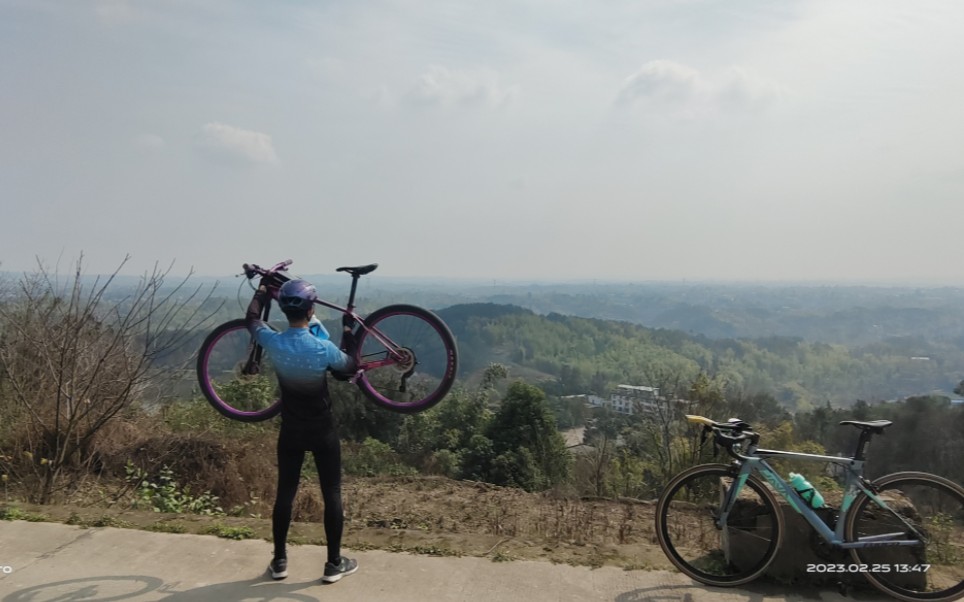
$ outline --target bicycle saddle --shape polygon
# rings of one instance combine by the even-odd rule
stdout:
[[[877,434],[882,434],[884,428],[892,425],[892,421],[885,420],[865,421],[858,421],[846,420],[839,423],[841,425],[852,425],[863,430],[870,430]]]
[[[373,272],[378,266],[377,262],[376,264],[371,264],[362,266],[350,267],[340,267],[335,270],[338,272],[346,272],[354,276],[361,276]]]

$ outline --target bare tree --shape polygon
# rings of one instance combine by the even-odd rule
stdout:
[[[192,331],[213,314],[201,315],[201,306],[212,294],[202,295],[202,286],[191,290],[186,287],[189,276],[166,286],[170,268],[161,271],[157,266],[124,292],[115,292],[117,275],[130,258],[126,258],[110,276],[91,278],[84,275],[82,256],[65,284],[59,283],[57,275],[41,265],[36,273],[25,275],[0,304],[0,384],[8,403],[12,402],[23,420],[24,452],[27,461],[20,463],[21,477],[32,476],[33,496],[38,503],[48,503],[63,484],[66,469],[89,467],[95,435],[120,413],[142,397],[149,384],[172,375],[179,367],[167,360],[188,341]]]
[[[682,469],[701,462],[701,449],[699,431],[687,423],[683,417],[687,414],[702,414],[717,420],[724,404],[723,383],[701,372],[690,378],[677,370],[656,367],[645,372],[646,383],[659,391],[647,403],[638,405],[628,437],[641,457],[655,467],[654,473],[660,487]]]

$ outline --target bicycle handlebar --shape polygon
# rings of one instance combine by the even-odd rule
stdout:
[[[245,275],[248,279],[252,279],[258,275],[265,277],[270,276],[280,271],[287,271],[287,267],[293,263],[293,260],[289,259],[288,260],[282,261],[267,269],[261,267],[256,264],[252,264],[244,263],[242,267]]]
[[[744,460],[748,458],[732,450],[734,446],[749,440],[751,445],[756,445],[759,441],[759,434],[750,430],[751,426],[742,420],[734,419],[724,423],[717,422],[702,416],[686,415],[686,420],[691,423],[703,425],[701,440],[705,441],[706,435],[711,431],[714,436],[714,442],[725,449],[728,454],[739,460]]]

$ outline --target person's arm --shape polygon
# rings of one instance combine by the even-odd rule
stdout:
[[[329,366],[332,371],[337,373],[352,374],[355,370],[356,366],[355,359],[351,356],[339,349],[332,343],[328,348],[328,352],[330,356]]]
[[[333,376],[338,380],[347,380],[352,377],[356,369],[356,363],[354,359],[356,348],[355,338],[349,328],[345,328],[342,337],[341,349],[336,348],[332,342],[329,348],[329,352],[334,360],[330,362],[330,366]]]
[[[260,284],[257,290],[253,296],[245,315],[246,327],[253,336],[258,337],[259,333],[262,329],[270,330],[266,324],[260,320],[264,304],[270,300],[267,288],[264,284]]]

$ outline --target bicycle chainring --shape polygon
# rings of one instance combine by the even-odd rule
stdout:
[[[844,562],[848,555],[847,551],[835,546],[828,542],[814,529],[810,529],[809,538],[810,545],[815,554],[823,560],[837,562]],[[814,510],[818,515],[829,528],[833,530],[837,520],[836,510],[828,506]]]

